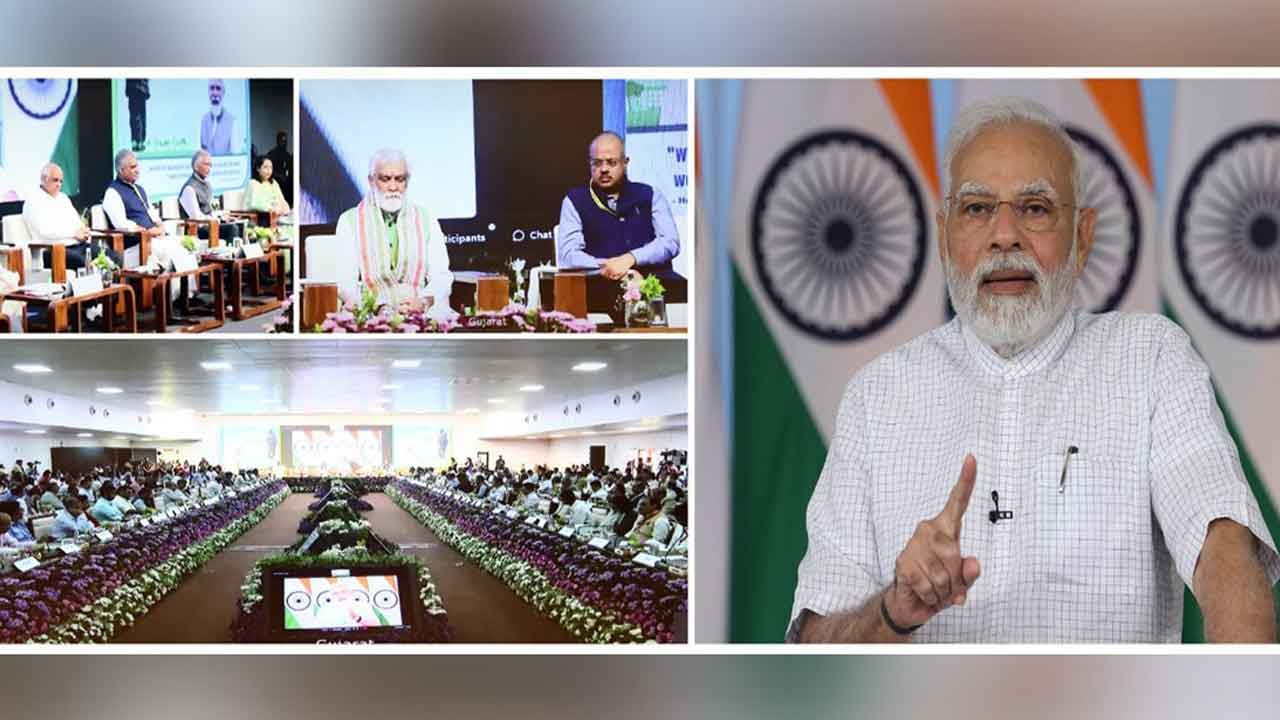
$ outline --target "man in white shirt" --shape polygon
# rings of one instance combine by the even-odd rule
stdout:
[[[1241,469],[1237,452],[1216,405],[1207,369],[1181,328],[1160,316],[1113,313],[1093,315],[1069,308],[1075,285],[1092,247],[1096,212],[1079,204],[1084,179],[1078,151],[1059,123],[1044,108],[1024,100],[1000,99],[967,109],[956,118],[947,144],[945,178],[950,192],[937,218],[940,250],[957,319],[871,362],[854,376],[841,402],[835,435],[807,513],[809,547],[801,565],[787,640],[817,642],[1169,642],[1180,640],[1184,583],[1191,588],[1203,611],[1209,641],[1274,642],[1276,627],[1271,589],[1280,575],[1280,559]]]
[[[90,233],[69,199],[62,191],[64,176],[63,170],[57,164],[49,163],[42,167],[40,175],[40,191],[32,194],[24,203],[22,214],[32,242],[46,244],[67,243],[66,263],[67,269],[76,269],[84,267],[98,251],[104,251],[119,266],[120,256],[104,243],[90,242]],[[47,256],[45,266],[50,265]]]

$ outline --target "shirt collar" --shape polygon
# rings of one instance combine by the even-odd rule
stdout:
[[[987,373],[1008,378],[1021,378],[1045,369],[1062,355],[1074,333],[1076,322],[1076,310],[1069,307],[1048,335],[1011,358],[1006,359],[997,354],[993,349],[974,334],[970,327],[961,321],[962,334],[968,353],[978,367]]]

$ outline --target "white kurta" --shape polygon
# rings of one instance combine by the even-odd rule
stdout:
[[[437,308],[447,308],[453,281],[444,237],[437,221],[419,206],[407,202],[397,216],[399,252],[393,269],[391,260],[390,249],[381,215],[369,197],[361,205],[346,211],[340,216],[336,231],[339,242],[345,247],[354,248],[358,274],[356,282],[340,283],[340,290],[350,299],[359,299],[361,286],[376,292],[380,304],[396,305],[410,300],[432,298]]]
[[[795,619],[805,609],[824,615],[860,608],[893,581],[895,560],[920,522],[939,513],[957,479],[966,452],[977,457],[977,484],[961,527],[960,550],[979,559],[982,571],[964,606],[945,609],[915,633],[915,640],[941,642],[1176,642],[1180,639],[1184,584],[1189,585],[1210,521],[1226,517],[1250,528],[1261,541],[1261,558],[1271,584],[1280,579],[1280,561],[1212,392],[1208,370],[1179,326],[1161,316],[1113,313],[1094,315],[1071,310],[1046,339],[1010,360],[1002,359],[955,320],[873,361],[854,377],[844,394],[827,460],[807,511],[809,547],[800,567],[789,639],[795,639]],[[989,522],[993,491],[999,492],[999,509],[1013,512],[1012,519]],[[1075,446],[1061,490],[1062,471],[1069,446]]]

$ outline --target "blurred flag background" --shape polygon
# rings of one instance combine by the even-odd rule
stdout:
[[[1164,312],[1187,329],[1210,368],[1245,470],[1274,536],[1280,530],[1273,499],[1280,496],[1280,447],[1267,441],[1280,395],[1280,81],[1052,80],[733,80],[698,82],[699,327],[697,409],[698,519],[697,640],[780,643],[788,620],[798,563],[805,549],[804,509],[819,474],[844,385],[865,362],[946,321],[950,317],[933,218],[939,203],[945,135],[956,112],[979,99],[1018,94],[1040,102],[1056,112],[1082,150],[1086,165],[1085,198],[1099,210],[1096,245],[1077,291],[1077,303],[1094,311]],[[1189,592],[1183,640],[1203,640],[1200,616]]]

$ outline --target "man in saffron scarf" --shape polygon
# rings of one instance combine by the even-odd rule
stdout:
[[[355,247],[360,286],[376,295],[380,304],[420,306],[428,302],[427,317],[437,320],[453,319],[457,315],[448,307],[453,279],[443,235],[436,220],[422,207],[407,201],[405,196],[410,177],[409,163],[402,151],[383,148],[370,159],[369,193],[356,207],[345,211],[339,219],[336,233],[342,242],[350,242]]]

